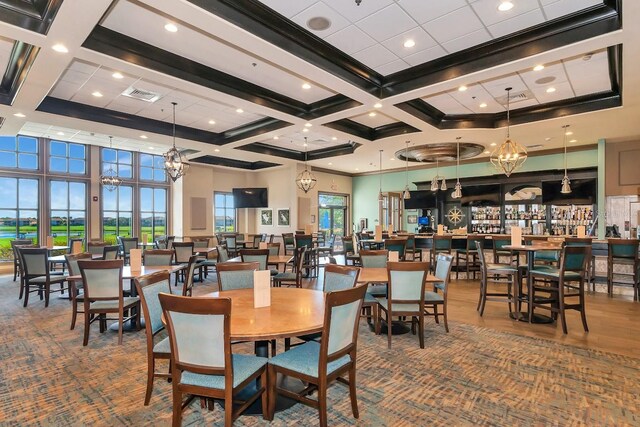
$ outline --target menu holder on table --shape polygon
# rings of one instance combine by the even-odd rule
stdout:
[[[142,263],[142,250],[140,249],[130,249],[130,267],[131,271],[141,271]]]
[[[77,254],[82,253],[82,242],[80,241],[74,241],[72,245],[72,254]]]
[[[388,260],[390,262],[399,262],[399,252],[397,251],[389,251]]]
[[[142,244],[146,244],[148,241],[148,234],[146,233],[142,233],[141,236],[141,242]]]
[[[271,278],[270,270],[259,270],[254,272],[254,308],[267,307],[271,305],[271,286],[270,282]]]
[[[514,246],[521,246],[522,244],[522,231],[521,227],[519,227],[513,226],[515,227],[511,227],[511,245]]]
[[[579,226],[577,226],[577,236],[578,238],[582,238],[586,237],[586,227],[583,225]]]
[[[259,248],[260,249],[268,249],[268,245],[267,242],[261,242],[260,241],[258,249]]]
[[[444,235],[444,225],[442,224],[438,224],[437,229],[437,235]]]
[[[54,238],[51,236],[47,236],[46,241],[46,246],[48,249],[52,249],[54,245]]]
[[[376,225],[375,228],[375,234],[374,239],[377,241],[381,241],[382,239],[382,226],[380,225]]]

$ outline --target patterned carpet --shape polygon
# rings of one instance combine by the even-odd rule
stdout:
[[[426,329],[425,349],[420,349],[417,337],[411,335],[395,336],[391,351],[386,348],[386,337],[373,335],[362,322],[359,336],[358,383],[359,421],[352,418],[346,386],[335,384],[329,391],[329,425],[391,426],[454,425],[590,425],[605,426],[640,425],[640,360],[608,353],[594,351],[453,322],[450,334],[430,320]],[[0,276],[0,425],[19,425],[60,426],[71,425],[118,426],[169,425],[171,420],[171,389],[167,381],[157,380],[150,406],[143,406],[146,375],[145,332],[125,334],[124,345],[118,347],[116,333],[99,334],[95,324],[88,347],[82,347],[82,320],[74,331],[69,331],[70,303],[54,297],[49,308],[35,298],[25,310],[17,298],[17,285],[7,276]],[[316,411],[305,406],[297,405],[276,415],[273,426],[319,424]],[[185,412],[184,425],[222,425],[222,413],[219,407],[212,411],[201,410],[196,400]],[[235,425],[268,425],[260,416],[242,416]],[[239,351],[252,352],[249,346]]]

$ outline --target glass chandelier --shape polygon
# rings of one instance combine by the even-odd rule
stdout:
[[[456,169],[456,182],[452,196],[452,198],[456,199],[460,199],[462,197],[462,193],[461,191],[462,187],[459,180],[459,175],[458,168],[459,170],[460,150],[460,141],[461,137],[457,137],[457,146]]]
[[[492,153],[490,159],[491,162],[497,169],[502,171],[508,177],[523,165],[527,158],[527,152],[525,148],[516,142],[510,139],[510,92],[513,88],[509,87],[505,89],[507,92],[507,134],[505,142]]]
[[[295,181],[297,187],[306,193],[316,186],[317,180],[315,176],[308,170],[307,161],[307,137],[305,137],[305,141],[304,145],[305,149],[304,156],[305,166],[305,170],[298,175]]]
[[[111,163],[108,170],[104,171],[100,178],[101,185],[109,191],[114,191],[122,182],[122,180],[114,169]],[[112,136],[109,136],[110,146],[109,144],[110,150],[112,147]]]
[[[406,180],[406,185],[403,194],[403,199],[406,200],[410,199],[411,197],[409,189],[408,162],[408,148],[410,141],[406,141],[405,160]]]
[[[567,171],[567,148],[566,144],[567,130],[570,125],[564,125],[563,128],[564,137],[563,141],[564,147],[564,176],[561,183],[561,194],[568,194],[572,192],[570,185],[570,182]]]
[[[177,103],[172,101],[173,111],[173,147],[167,152],[163,154],[165,170],[173,182],[175,182],[180,178],[185,175],[190,166],[185,156],[178,151],[175,144],[176,132],[176,125],[175,112]]]

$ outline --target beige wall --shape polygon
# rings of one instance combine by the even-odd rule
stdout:
[[[629,141],[617,143],[606,143],[605,165],[606,177],[605,175],[606,189],[606,196],[617,196],[636,195],[640,194],[640,160],[640,141]]]

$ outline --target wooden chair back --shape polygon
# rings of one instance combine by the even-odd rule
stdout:
[[[267,270],[268,268],[267,263],[268,265],[269,249],[241,249],[240,252],[241,259],[243,263],[252,262],[258,262],[260,270]]]
[[[253,278],[253,272],[259,270],[259,262],[225,262],[216,265],[216,269],[218,284],[221,291],[237,289],[242,289],[253,288],[254,283]]]
[[[166,266],[171,265],[174,253],[172,250],[164,249],[156,249],[152,250],[145,250],[143,254],[143,261],[145,266]]]
[[[175,262],[179,264],[188,263],[190,258],[194,253],[194,242],[173,242],[173,249],[175,253]]]
[[[360,268],[351,266],[343,266],[335,264],[326,264],[324,271],[323,292],[331,292],[351,288],[355,286],[360,272]]]
[[[361,265],[365,268],[383,268],[387,267],[388,254],[388,250],[360,250],[359,252]]]

